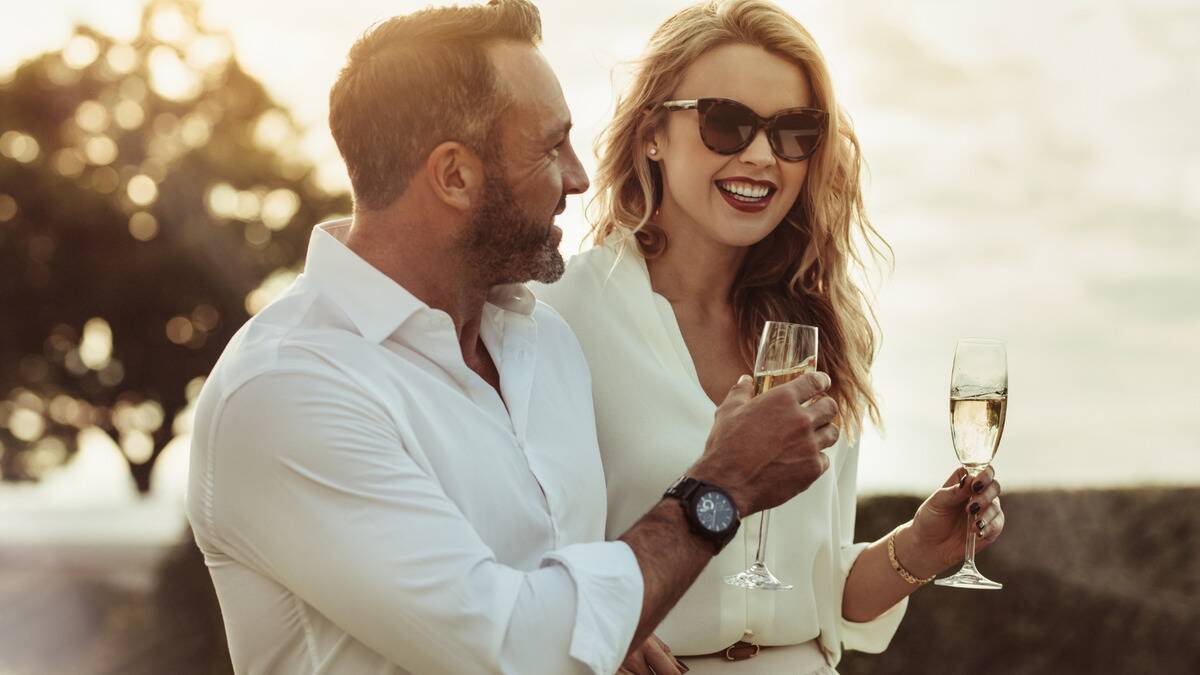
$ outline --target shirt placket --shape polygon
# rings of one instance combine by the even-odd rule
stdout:
[[[511,422],[514,439],[533,478],[538,485],[545,501],[547,513],[556,547],[560,539],[560,529],[554,516],[558,500],[551,483],[543,474],[535,452],[531,450],[529,440],[529,427],[532,390],[536,367],[536,325],[532,317],[505,313],[499,316],[495,324],[499,358],[497,367],[501,375],[501,387]]]

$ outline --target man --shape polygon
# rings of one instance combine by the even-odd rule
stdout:
[[[836,441],[835,404],[822,395],[829,378],[815,373],[752,400],[745,377],[721,407],[704,456],[678,487],[617,541],[602,542],[606,507],[586,364],[570,329],[519,282],[555,280],[563,271],[554,216],[589,184],[568,139],[570,119],[558,82],[538,51],[541,19],[528,0],[494,0],[487,6],[427,10],[381,23],[356,43],[331,95],[330,125],[349,170],[355,196],[354,218],[315,228],[302,277],[236,334],[206,384],[197,408],[187,512],[213,577],[224,617],[234,666],[239,673],[611,673],[621,666],[638,673],[680,671],[650,633],[707,562],[736,531],[738,518],[781,503],[811,484],[829,465],[821,450]]]

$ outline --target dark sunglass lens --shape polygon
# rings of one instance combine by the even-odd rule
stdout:
[[[820,140],[823,130],[823,119],[818,115],[799,113],[782,116],[776,120],[773,130],[772,139],[776,150],[782,157],[790,159],[798,159],[807,156],[812,153]]]
[[[728,102],[715,102],[707,107],[701,127],[702,138],[708,146],[718,152],[731,153],[743,148],[754,134],[756,124],[752,114],[749,110]]]

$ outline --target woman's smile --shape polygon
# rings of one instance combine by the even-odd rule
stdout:
[[[734,177],[714,181],[714,186],[729,205],[738,211],[750,213],[757,213],[767,208],[778,189],[775,184],[768,181],[759,181],[743,177]]]

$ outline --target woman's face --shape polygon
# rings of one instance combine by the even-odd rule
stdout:
[[[666,122],[655,135],[656,154],[650,157],[662,168],[664,193],[658,221],[671,238],[698,236],[726,246],[748,247],[763,239],[779,224],[796,200],[807,174],[808,160],[796,162],[783,161],[773,154],[764,130],[760,130],[748,147],[733,155],[720,155],[704,145],[699,132],[699,112],[693,109],[666,113]],[[726,98],[738,101],[765,118],[785,109],[813,106],[808,78],[800,67],[755,45],[731,44],[711,49],[690,65],[672,99]]]

